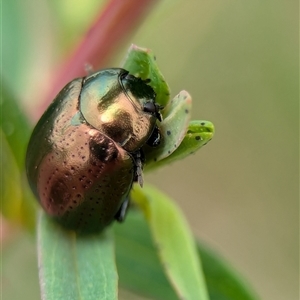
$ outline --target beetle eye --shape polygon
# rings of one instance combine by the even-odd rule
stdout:
[[[154,103],[151,102],[147,102],[145,103],[143,108],[145,112],[148,112],[154,114],[156,113],[156,107]]]
[[[144,109],[142,109],[146,112],[148,112],[155,116],[159,121],[162,121],[162,118],[160,113],[159,110],[163,108],[162,107],[155,103],[151,102],[146,102],[144,105]]]

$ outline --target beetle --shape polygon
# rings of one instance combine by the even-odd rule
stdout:
[[[161,121],[160,106],[155,102],[156,94],[149,84],[149,79],[144,80],[134,76],[124,69],[118,68],[111,68],[99,71],[86,77],[75,79],[67,84],[59,93],[39,120],[33,131],[28,145],[26,157],[26,170],[28,181],[33,192],[46,213],[67,228],[81,232],[99,232],[114,220],[123,221],[129,204],[129,194],[134,182],[143,185],[142,171],[145,161],[143,154],[142,147],[147,144],[155,148],[160,142],[160,133],[156,120]]]

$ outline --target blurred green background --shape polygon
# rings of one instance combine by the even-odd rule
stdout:
[[[298,299],[299,277],[298,244],[299,237],[298,226],[299,146],[298,101],[298,4],[291,1],[249,1],[165,0],[158,3],[142,25],[108,65],[118,66],[131,43],[150,48],[155,52],[160,67],[171,88],[173,96],[183,89],[189,91],[193,97],[193,119],[207,119],[215,124],[216,134],[212,141],[198,153],[183,161],[147,175],[145,181],[153,183],[176,200],[184,211],[195,234],[216,249],[230,261],[252,285],[262,298],[275,300]],[[2,72],[4,79],[22,102],[27,113],[32,111],[39,98],[46,90],[51,73],[85,31],[103,1],[77,1],[75,6],[72,0],[40,1],[36,0],[14,1],[3,1],[2,19]]]

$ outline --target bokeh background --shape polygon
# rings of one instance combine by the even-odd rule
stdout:
[[[144,22],[107,65],[118,66],[131,43],[150,48],[156,53],[158,63],[175,96],[182,89],[189,91],[193,97],[193,119],[205,119],[214,122],[217,133],[210,143],[193,156],[147,175],[145,181],[154,184],[169,195],[180,205],[197,237],[206,242],[228,259],[263,299],[282,300],[298,300],[299,278],[299,228],[298,224],[299,212],[298,196],[299,186],[299,119],[298,86],[299,78],[298,49],[298,4],[294,1],[249,1],[227,0],[222,1],[192,0],[164,0],[158,2]],[[3,40],[2,73],[7,83],[13,90],[27,112],[32,111],[47,88],[48,79],[76,42],[85,31],[104,1],[89,0],[82,1],[60,0],[46,1],[28,0],[24,1],[4,1],[2,11],[2,28]]]

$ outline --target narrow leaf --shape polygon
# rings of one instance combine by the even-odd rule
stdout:
[[[133,199],[142,209],[149,224],[150,230],[157,248],[159,256],[165,271],[171,283],[180,299],[193,299],[204,300],[209,299],[205,282],[195,244],[187,223],[179,209],[168,197],[152,187],[147,186],[142,189],[137,187],[131,193]]]
[[[197,120],[192,120],[189,124],[186,134],[184,138],[177,149],[170,155],[165,158],[154,163],[150,163],[146,162],[145,171],[153,170],[154,169],[174,162],[174,161],[182,159],[194,153],[208,143],[212,138],[214,134],[214,126],[211,122],[207,121]]]
[[[154,245],[151,237],[151,233],[143,216],[137,209],[131,209],[124,223],[120,225],[116,223],[114,227],[116,243],[116,253],[117,263],[120,279],[120,285],[125,288],[154,299],[165,300],[173,300],[177,298],[164,273],[158,257],[157,251]],[[198,243],[197,248],[197,254],[201,259],[210,299],[211,300],[257,300],[258,298],[240,274],[233,269],[228,262],[219,256],[203,243]]]
[[[5,172],[1,172],[0,176],[1,182],[1,191],[4,191],[1,195],[1,210],[5,217],[11,221],[22,225],[29,229],[33,230],[35,223],[36,201],[34,200],[26,180],[25,171],[25,153],[30,134],[30,125],[24,113],[21,109],[17,100],[3,80],[2,87],[2,101],[0,101],[0,110],[3,112],[0,115],[0,131],[1,153],[2,157],[1,164],[1,170],[5,170]]]
[[[114,229],[116,244],[116,257],[121,286],[134,292],[149,297],[150,299],[167,300],[173,300],[177,298],[164,273],[158,257],[157,252],[152,241],[150,230],[143,216],[139,210],[135,209],[131,209],[124,224],[114,223]],[[3,282],[2,291],[3,299],[41,299],[38,297],[37,270],[35,252],[35,245],[31,235],[24,233],[17,235],[15,240],[3,244],[2,259],[0,262],[0,267],[2,271],[0,275],[0,282]],[[201,258],[208,289],[211,300],[257,300],[258,298],[243,278],[243,276],[234,270],[232,266],[203,243],[198,243],[198,254]]]
[[[113,225],[115,233],[116,249],[116,257],[118,272],[120,279],[120,286],[124,288],[153,299],[162,300],[171,300],[178,299],[164,272],[158,256],[157,251],[154,246],[151,237],[149,227],[140,211],[131,209],[128,214],[124,223],[120,224],[116,223]]]
[[[1,200],[0,211],[7,219],[12,220],[19,223],[21,219],[22,192],[21,187],[21,179],[19,170],[14,156],[3,132],[0,126],[0,134],[1,156],[1,162],[0,166],[1,172],[0,171],[1,194]]]
[[[156,94],[156,102],[163,106],[166,106],[169,100],[170,96],[170,90],[164,78],[157,65],[156,58],[151,49],[142,48],[132,44],[128,51],[128,53],[122,65],[124,69],[128,70],[131,74],[144,79],[151,79],[150,85],[154,90]]]
[[[123,63],[123,67],[129,71],[134,75],[143,79],[150,79],[150,84],[156,93],[156,102],[164,107],[161,111],[163,118],[161,122],[157,122],[161,136],[160,143],[157,147],[153,148],[146,145],[143,148],[146,160],[145,170],[149,170],[185,157],[190,154],[195,152],[208,142],[212,138],[214,130],[213,123],[206,121],[193,121],[189,123],[191,115],[192,99],[188,92],[182,91],[169,102],[170,91],[166,82],[157,65],[155,56],[151,50],[133,45],[129,49],[128,54]]]
[[[0,115],[0,126],[13,154],[18,167],[22,171],[24,168],[25,154],[28,141],[30,136],[31,130],[30,125],[24,113],[21,109],[16,99],[2,79],[1,94],[0,109],[2,113]]]
[[[102,299],[110,300],[117,299],[117,291],[118,277],[115,264],[114,255],[114,243],[110,229],[100,234],[85,236],[81,236],[72,231],[67,231],[57,224],[54,223],[44,212],[40,212],[38,224],[38,250],[39,274],[42,297],[43,300],[75,300]]]
[[[233,267],[216,253],[203,243],[198,242],[198,252],[201,257],[202,262],[210,297],[211,300],[257,300],[260,298],[258,296],[244,279],[242,275],[235,271]]]
[[[188,125],[190,120],[191,112],[192,101],[190,95],[186,91],[182,91],[175,97],[169,102],[166,108],[165,117],[159,125],[160,135],[161,133],[161,139],[160,143],[157,147],[153,148],[149,146],[145,146],[143,149],[147,162],[147,166],[150,166],[170,155],[178,148],[184,138],[187,131]]]

